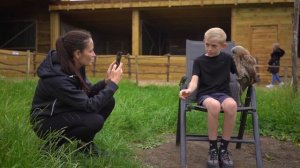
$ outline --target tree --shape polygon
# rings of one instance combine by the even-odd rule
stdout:
[[[292,71],[293,87],[294,93],[296,93],[298,88],[298,81],[297,68],[298,50],[298,41],[299,23],[299,0],[295,0],[294,3],[294,7],[293,24],[293,34],[292,51]]]

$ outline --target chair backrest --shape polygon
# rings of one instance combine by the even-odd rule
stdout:
[[[195,59],[205,53],[205,49],[204,42],[202,41],[198,41],[186,40],[186,73],[187,81],[190,81],[192,76],[193,64]],[[233,98],[239,103],[240,101],[240,97],[238,84],[236,80],[236,76],[232,74],[231,73],[230,80],[231,80],[230,87]],[[227,42],[227,47],[222,50],[222,51],[230,54],[231,56],[231,49],[235,46],[234,42],[230,41]],[[191,100],[195,100],[196,94],[197,93],[193,93],[190,97]]]

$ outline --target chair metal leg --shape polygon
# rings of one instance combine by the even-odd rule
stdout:
[[[181,120],[180,116],[181,104],[181,100],[179,99],[178,111],[177,124],[176,139],[176,145],[177,147],[180,143],[180,118]]]
[[[252,114],[252,118],[253,128],[253,134],[255,143],[256,157],[256,162],[257,168],[263,168],[263,162],[261,152],[260,138],[259,131],[258,117],[257,112],[258,111],[254,110]],[[255,109],[256,109],[256,94],[255,89],[256,88],[252,87],[252,95],[251,93],[252,107]]]
[[[186,152],[186,114],[185,105],[185,101],[181,100],[180,105],[180,159],[181,167],[183,168],[187,167]]]
[[[253,134],[255,142],[256,158],[256,167],[259,168],[263,168],[263,164],[261,152],[260,137],[259,133],[258,116],[256,111],[254,111],[252,115],[253,125],[253,130],[254,128]]]
[[[246,125],[247,117],[248,113],[246,112],[242,112],[240,118],[240,125],[238,134],[237,138],[239,139],[243,139],[244,132]],[[247,92],[245,100],[245,102],[244,106],[246,107],[250,106],[251,100],[251,96],[250,96],[253,91],[253,87],[252,86],[248,86]],[[236,149],[241,149],[242,142],[241,144],[240,142],[236,144]],[[252,98],[254,98],[253,96]]]
[[[246,126],[247,114],[248,116],[247,112],[242,112],[240,118],[240,125],[238,134],[237,138],[239,139],[243,139],[244,131]],[[241,149],[241,147],[242,143],[238,142],[237,144],[236,142],[236,149]]]

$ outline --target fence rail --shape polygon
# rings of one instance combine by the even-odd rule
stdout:
[[[139,83],[140,80],[163,80],[169,82],[172,80],[179,80],[181,76],[185,74],[185,55],[169,55],[161,56],[145,55],[133,56],[128,54],[123,56],[122,58],[124,74],[128,76],[126,77],[131,80],[135,79],[136,83]],[[107,71],[107,66],[114,61],[116,55],[97,55],[97,56],[91,68],[92,76],[96,77],[100,73],[103,77]]]
[[[30,51],[29,50],[25,52],[21,51],[2,50],[0,50],[0,71],[10,71],[26,74],[26,78],[29,78],[30,76],[31,58],[32,56]],[[20,59],[15,59],[16,62],[12,63],[8,61],[12,58],[15,57],[13,58],[18,58]]]
[[[123,56],[122,60],[123,66],[124,77],[130,80],[135,80],[137,84],[141,81],[164,81],[168,82],[173,81],[179,81],[186,71],[185,66],[185,55],[171,55],[169,54],[162,56],[145,55],[133,56],[128,54]],[[28,51],[22,51],[0,50],[0,76],[5,76],[10,77],[19,76],[28,78],[36,76],[36,72],[37,68],[46,56],[46,53],[36,53]],[[92,65],[87,67],[86,71],[89,76],[98,77],[105,77],[106,75],[107,69],[111,63],[115,60],[115,55],[97,55]],[[257,65],[256,67],[257,71],[262,83],[267,83],[271,79],[271,75],[267,71],[268,65]],[[280,73],[284,81],[288,83],[292,80],[292,66],[280,66]],[[20,74],[22,75],[15,75]]]

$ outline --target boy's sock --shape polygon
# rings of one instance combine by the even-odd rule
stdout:
[[[216,149],[217,149],[217,140],[209,140],[209,150]]]
[[[209,150],[208,154],[207,167],[210,168],[219,168],[218,152],[217,144],[217,140],[209,140]]]
[[[230,141],[224,140],[222,137],[220,146],[219,150],[219,154],[218,159],[219,159],[220,167],[225,168],[233,168],[234,166],[232,159],[230,158],[230,154],[227,149],[229,142]]]
[[[230,141],[224,140],[222,137],[220,147],[220,151],[223,150],[227,150],[227,149],[229,142]]]

